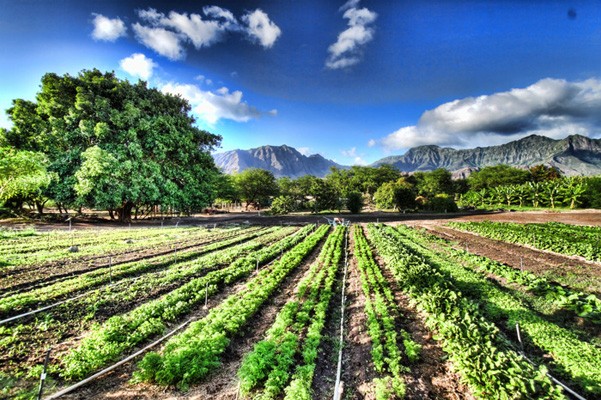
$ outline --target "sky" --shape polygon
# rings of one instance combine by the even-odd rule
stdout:
[[[120,78],[136,82],[140,78],[163,92],[179,95],[189,100],[198,127],[222,136],[220,151],[287,144],[306,154],[318,153],[343,165],[366,165],[386,156],[400,154],[415,146],[426,145],[460,148],[497,145],[536,133],[558,139],[575,133],[595,138],[601,137],[601,1],[494,1],[358,0],[160,1],[0,0],[0,127],[11,127],[6,111],[15,98],[34,100],[44,73],[75,74],[87,68],[113,72]]]

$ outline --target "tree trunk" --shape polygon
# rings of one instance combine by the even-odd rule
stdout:
[[[123,206],[117,209],[116,209],[118,216],[120,222],[131,222],[132,210],[134,205],[131,201],[126,201],[123,205]]]
[[[38,215],[42,216],[43,214],[43,212],[44,206],[47,201],[47,200],[45,201],[35,201],[35,205],[37,209]]]

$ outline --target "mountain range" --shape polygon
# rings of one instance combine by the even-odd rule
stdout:
[[[225,173],[229,174],[237,172],[241,172],[249,168],[260,168],[268,170],[272,172],[276,178],[285,176],[295,178],[306,175],[313,175],[319,177],[323,177],[329,173],[330,167],[347,168],[323,157],[318,154],[314,154],[307,157],[294,148],[286,145],[278,146],[273,146],[267,145],[247,150],[235,150],[213,154],[216,165]]]
[[[565,175],[601,175],[601,139],[593,139],[579,135],[574,135],[558,140],[536,135],[532,135],[503,145],[458,150],[431,145],[410,148],[404,155],[386,157],[374,162],[372,166],[390,164],[404,172],[428,171],[443,167],[452,172],[455,178],[465,177],[483,167],[503,164],[524,168],[539,164],[556,167]],[[309,174],[322,177],[328,174],[330,167],[347,168],[317,154],[305,156],[292,147],[284,146],[265,146],[248,150],[235,150],[213,155],[216,163],[225,173],[239,172],[252,167],[262,168],[272,171],[276,177],[287,176],[294,178]]]

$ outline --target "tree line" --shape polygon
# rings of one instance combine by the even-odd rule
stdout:
[[[13,125],[11,129],[0,129],[0,208],[18,214],[27,203],[41,215],[48,204],[55,206],[61,213],[84,208],[107,210],[111,217],[124,221],[140,215],[150,215],[157,210],[190,214],[215,204],[242,202],[255,209],[270,207],[273,213],[282,214],[298,211],[320,212],[326,210],[358,212],[364,207],[400,211],[428,210],[438,212],[453,212],[459,207],[524,206],[600,207],[601,178],[564,178],[556,169],[542,165],[523,170],[504,165],[486,167],[465,179],[453,180],[450,172],[443,169],[405,174],[388,164],[375,167],[355,166],[348,169],[333,168],[324,179],[309,175],[298,178],[276,178],[267,170],[250,169],[231,176],[222,174],[215,165],[210,152],[220,144],[221,136],[197,128],[188,102],[180,97],[162,93],[141,81],[134,83],[118,79],[113,72],[104,73],[95,69],[82,71],[76,76],[48,73],[43,76],[35,101],[15,99],[7,111]]]
[[[355,166],[348,169],[331,168],[330,173],[323,178],[308,175],[293,179],[286,177],[277,179],[267,170],[252,168],[230,176],[224,176],[218,191],[216,203],[245,203],[247,207],[258,209],[270,207],[273,214],[284,214],[300,211],[320,212],[325,210],[359,212],[363,208],[409,212],[417,211],[454,212],[460,207],[468,208],[491,207],[586,207],[601,208],[601,177],[565,177],[555,168],[539,165],[524,169],[503,165],[490,166],[473,173],[466,179],[452,179],[452,174],[444,169],[409,174],[400,172],[391,165],[382,165],[377,167]]]

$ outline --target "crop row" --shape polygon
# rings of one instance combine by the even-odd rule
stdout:
[[[297,287],[296,294],[293,299],[289,300],[278,314],[273,325],[266,333],[266,337],[255,345],[252,351],[245,356],[238,371],[241,393],[246,396],[252,391],[256,393],[255,399],[267,400],[276,398],[285,392],[285,399],[311,399],[311,388],[317,355],[317,350],[321,340],[321,332],[325,322],[326,314],[332,293],[332,288],[343,252],[343,239],[346,231],[345,227],[339,226],[327,239],[317,259]]]
[[[191,260],[203,254],[239,243],[265,233],[264,229],[243,234],[236,237],[185,251],[177,254],[159,256],[151,259],[120,264],[114,267],[95,270],[67,280],[29,291],[0,298],[0,316],[6,316],[13,315],[31,306],[40,305],[67,295],[86,290],[126,277],[131,276],[171,265],[186,259]]]
[[[509,347],[507,341],[495,325],[487,321],[480,312],[476,303],[467,299],[457,286],[454,276],[442,271],[438,265],[411,250],[404,241],[400,241],[393,228],[369,225],[368,229],[371,239],[401,288],[408,294],[427,315],[426,322],[428,326],[436,331],[444,351],[448,353],[455,368],[464,378],[478,397],[506,399],[517,398],[563,398],[561,390],[554,386],[545,375],[545,370],[541,368],[534,368]]]
[[[89,239],[89,243],[83,242],[76,236],[71,239],[64,239],[58,242],[53,242],[53,248],[46,247],[51,243],[42,241],[34,251],[23,253],[15,253],[8,250],[1,252],[0,264],[4,264],[1,276],[9,276],[35,270],[44,265],[91,264],[97,259],[111,256],[116,257],[127,254],[138,252],[142,250],[160,248],[167,249],[191,244],[195,241],[206,242],[213,240],[219,240],[234,236],[238,233],[238,229],[221,229],[215,230],[193,229],[189,231],[178,229],[178,233],[172,232],[152,235],[148,238],[142,237],[135,239],[122,235],[116,238],[109,233],[99,232],[97,236]],[[71,245],[77,246],[77,252],[70,252]],[[259,228],[246,228],[246,233]]]
[[[402,347],[409,362],[415,362],[419,357],[420,346],[412,340],[409,334],[404,330],[396,328],[395,320],[398,320],[399,314],[395,299],[389,286],[374,258],[366,238],[361,227],[357,225],[354,230],[355,254],[361,278],[362,289],[365,296],[365,311],[367,319],[367,329],[372,342],[372,358],[376,371],[384,377],[374,379],[376,400],[385,400],[396,396],[400,398],[404,397],[406,389],[402,374],[410,369],[403,365],[403,355],[400,350]]]
[[[212,232],[204,228],[179,228],[174,230],[148,229],[138,229],[84,230],[39,232],[26,238],[19,240],[3,240],[0,244],[0,251],[4,254],[20,254],[60,248],[65,249],[71,246],[72,241],[76,240],[77,244],[82,245],[94,245],[107,242],[117,245],[123,243],[127,240],[149,242],[167,240],[176,236],[186,236],[191,237],[207,235]]]
[[[453,253],[469,262],[471,264],[476,266],[479,271],[485,271],[498,277],[504,278],[507,282],[516,283],[520,285],[535,295],[543,297],[545,301],[550,303],[559,308],[572,311],[579,316],[597,324],[601,324],[601,301],[597,296],[568,288],[554,282],[549,281],[547,278],[535,275],[534,273],[509,266],[482,256],[477,255],[461,250],[452,250],[447,246],[448,251]]]
[[[400,227],[394,231],[401,243],[421,257],[427,257],[431,264],[436,264],[440,270],[452,276],[458,289],[476,299],[482,304],[484,313],[489,319],[497,321],[506,321],[506,329],[513,329],[517,323],[521,328],[527,341],[537,348],[550,355],[553,360],[553,367],[562,375],[568,377],[583,390],[590,394],[601,394],[601,349],[593,344],[580,340],[576,333],[550,322],[528,307],[525,303],[486,278],[483,274],[450,261],[431,250],[427,238],[418,234],[415,230],[405,227]]]
[[[177,321],[219,290],[221,286],[230,284],[249,275],[259,265],[264,265],[288,249],[303,242],[313,227],[308,225],[293,235],[262,249],[252,253],[231,263],[228,267],[210,272],[203,276],[192,280],[175,290],[159,298],[146,303],[124,314],[111,317],[101,325],[95,327],[79,346],[68,354],[63,361],[63,375],[70,379],[79,379],[117,359],[136,346],[165,331],[169,323]]]
[[[562,254],[581,256],[588,260],[601,261],[601,227],[575,227],[559,223],[529,224],[507,223],[484,221],[482,222],[450,222],[449,226],[461,230],[475,233],[488,238],[514,243],[531,246],[538,249],[551,251]]]
[[[199,381],[219,365],[220,358],[230,342],[230,337],[239,331],[259,309],[291,271],[302,263],[328,231],[328,226],[322,226],[285,254],[269,268],[261,270],[254,278],[249,281],[243,290],[230,296],[219,305],[211,310],[206,317],[190,324],[184,332],[173,337],[167,342],[161,354],[154,352],[148,353],[139,364],[139,369],[136,374],[137,379],[156,382],[162,385],[174,384],[181,388],[185,388],[191,383]]]

